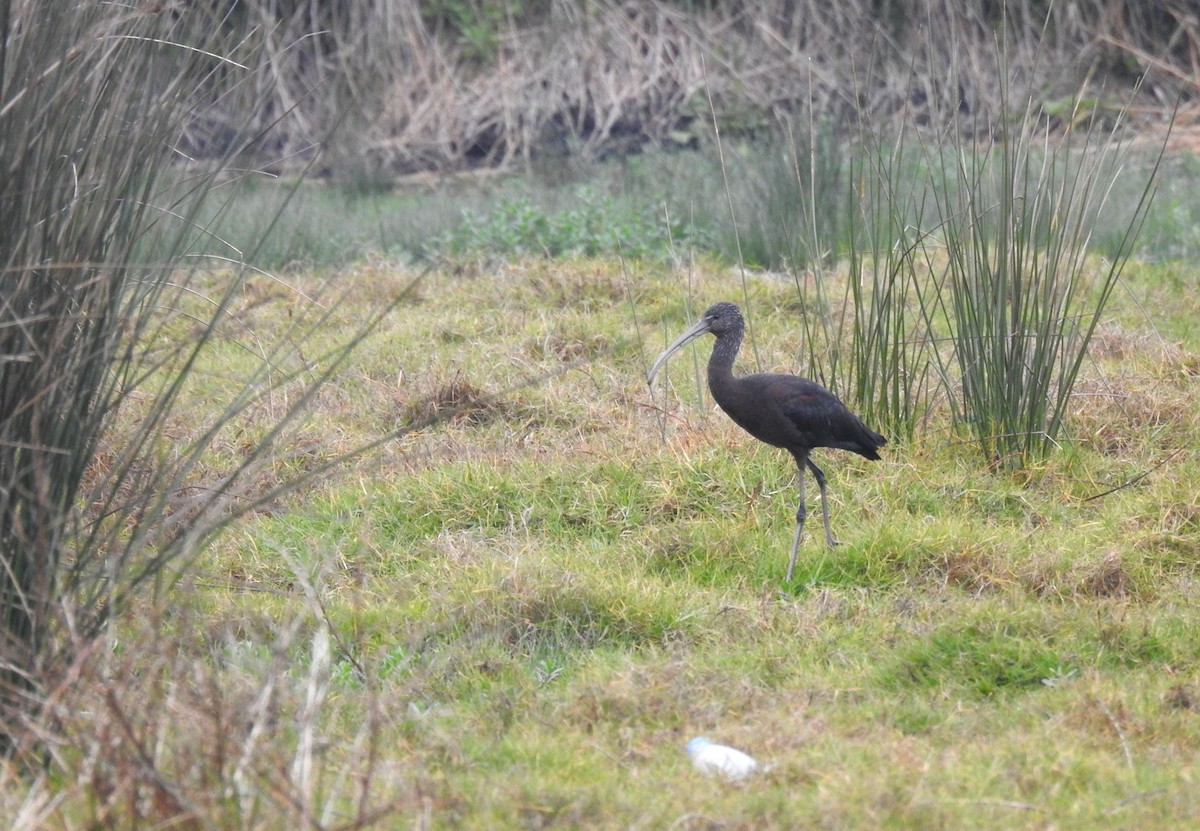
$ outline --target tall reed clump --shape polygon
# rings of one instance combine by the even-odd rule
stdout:
[[[1118,177],[1135,166],[1130,147],[1119,143],[1112,125],[1092,127],[1083,134],[1054,134],[1027,104],[1022,116],[1005,127],[996,139],[980,147],[936,146],[932,161],[944,173],[933,192],[939,206],[946,258],[945,285],[959,386],[954,413],[989,462],[1019,467],[1044,455],[1059,444],[1070,398],[1092,334],[1119,279],[1150,204],[1158,163],[1153,163],[1136,204],[1115,206],[1108,198]],[[1114,211],[1122,232],[1116,245],[1103,259],[1091,256],[1094,233]]]
[[[180,266],[198,229],[188,220],[218,174],[169,175],[174,149],[207,101],[238,80],[240,63],[225,56],[254,47],[234,23],[195,6],[81,4],[69,14],[47,15],[39,2],[15,0],[0,7],[0,303],[0,645],[0,746],[12,752],[46,689],[76,646],[96,635],[134,597],[165,589],[198,546],[233,517],[280,490],[283,480],[247,496],[240,491],[252,473],[270,465],[277,442],[349,346],[334,347],[315,371],[296,358],[304,333],[263,333],[258,362],[217,420],[180,443],[171,426],[185,418],[180,402],[198,354],[217,339],[239,282],[232,278],[184,328],[177,308],[201,290]],[[229,470],[198,482],[199,459],[237,415],[260,403],[281,385],[290,385],[287,397]]]
[[[862,134],[862,148],[851,163],[847,189],[851,199],[847,290],[842,316],[850,318],[849,374],[848,393],[868,421],[884,428],[892,437],[912,438],[918,424],[931,411],[936,385],[935,373],[941,282],[937,274],[924,268],[923,252],[931,239],[923,220],[930,213],[921,181],[914,181],[908,152],[902,134],[890,144],[879,141],[877,136]]]
[[[987,128],[955,114],[947,130],[931,131],[908,125],[889,140],[864,127],[851,147],[840,199],[813,194],[813,202],[840,202],[850,230],[831,238],[812,231],[807,249],[821,254],[809,262],[810,277],[794,272],[809,356],[808,373],[848,398],[864,416],[890,433],[912,436],[918,421],[943,399],[949,401],[952,421],[966,430],[987,460],[1021,467],[1058,445],[1072,391],[1093,332],[1118,281],[1148,210],[1161,155],[1146,166],[1132,145],[1118,141],[1123,122],[1068,121],[1085,129],[1054,129],[1027,95],[1023,106],[1002,124]],[[840,304],[831,297],[821,260],[847,261],[849,272]],[[1110,196],[1122,176],[1137,176],[1139,197],[1131,203],[1114,204]],[[809,210],[790,214],[797,235],[806,233]],[[1002,78],[1005,102],[1013,81]],[[802,167],[796,165],[796,182],[805,183]],[[999,48],[996,66],[1006,65]],[[1103,244],[1103,260],[1092,255]]]
[[[784,143],[792,152],[791,181],[784,181],[770,164],[757,176],[762,187],[802,195],[777,218],[776,244],[793,245],[799,255],[785,262],[796,286],[798,319],[807,359],[803,372],[852,402],[865,419],[893,437],[912,437],[918,421],[929,414],[937,385],[935,352],[944,315],[939,314],[941,281],[925,267],[936,211],[908,133],[902,128],[889,139],[873,126],[861,125],[851,142],[797,141],[790,129]],[[843,282],[832,274],[836,263],[844,263],[848,273]],[[807,158],[800,157],[801,148],[808,148]]]

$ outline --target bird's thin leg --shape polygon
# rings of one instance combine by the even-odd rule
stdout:
[[[806,458],[806,465],[812,472],[817,482],[820,491],[822,510],[827,543],[831,547],[841,544],[832,535],[830,523],[830,517],[827,500],[827,491],[825,477],[821,469],[814,464],[810,459]]]
[[[802,457],[796,458],[798,466],[800,499],[796,517],[796,525],[789,563],[786,576],[786,582],[792,580],[795,563],[806,517],[806,491],[805,468],[806,456]]]

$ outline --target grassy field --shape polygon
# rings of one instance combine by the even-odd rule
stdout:
[[[59,703],[75,775],[29,782],[6,773],[1,806],[19,827],[225,827],[546,828],[1185,828],[1200,820],[1200,645],[1195,634],[1200,527],[1199,302],[1186,266],[1133,264],[1113,301],[1075,394],[1068,446],[1020,473],[996,471],[935,411],[911,442],[893,442],[877,464],[830,450],[816,454],[829,476],[837,550],[808,535],[792,583],[783,583],[797,491],[790,458],[743,435],[696,386],[708,344],[675,358],[655,391],[644,383],[649,363],[707,302],[748,299],[762,368],[795,371],[802,355],[792,282],[702,261],[676,267],[650,261],[525,259],[499,266],[446,268],[422,274],[383,262],[292,280],[312,298],[351,288],[336,317],[347,326],[398,294],[402,300],[321,398],[283,466],[313,463],[354,445],[400,432],[362,462],[225,533],[165,608],[145,608],[115,629],[106,653],[90,657]],[[252,334],[316,311],[296,290],[255,277],[230,320],[227,342],[196,375],[195,412],[217,407],[254,346]],[[747,750],[768,768],[742,784],[715,783],[691,769],[683,745],[697,734]],[[238,458],[238,437],[262,430],[252,409],[229,442],[215,445],[214,471]],[[441,412],[435,425],[405,430]]]
[[[1007,3],[994,15],[920,0],[862,7],[785,3],[432,3],[254,4],[87,4],[54,18],[28,0],[0,10],[0,134],[3,273],[0,314],[0,826],[16,829],[714,828],[1189,828],[1196,825],[1198,473],[1200,308],[1192,266],[1200,247],[1191,22],[1173,1],[1131,17],[1086,4]],[[741,369],[801,371],[831,386],[891,439],[880,462],[818,451],[830,479],[836,551],[811,534],[784,580],[798,488],[791,459],[748,438],[715,409],[702,381],[708,343],[678,355],[652,390],[644,379],[652,360],[707,304],[735,299],[750,323]],[[683,748],[698,735],[751,752],[764,768],[738,784],[704,778]]]

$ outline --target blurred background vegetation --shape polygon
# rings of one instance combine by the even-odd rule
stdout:
[[[1196,96],[1195,72],[1200,56],[1192,5],[1182,0],[1078,0],[1072,3],[920,0],[853,0],[833,6],[814,0],[616,2],[612,0],[470,0],[317,3],[306,0],[243,0],[232,7],[229,26],[251,25],[262,30],[269,48],[233,57],[250,67],[252,81],[230,90],[215,76],[208,106],[193,119],[179,148],[197,158],[224,153],[271,125],[273,142],[256,147],[257,161],[286,171],[314,161],[317,172],[337,182],[376,187],[406,175],[535,166],[580,157],[588,160],[625,156],[637,150],[695,148],[711,140],[716,123],[728,138],[807,133],[810,121],[852,131],[863,122],[880,128],[897,119],[937,130],[953,125],[966,137],[994,136],[1026,101],[1006,99],[1005,86],[1030,97],[1038,115],[1065,130],[1108,119],[1132,102],[1140,123],[1166,122],[1177,100]]]
[[[1176,112],[1172,148],[1194,146],[1200,52],[1191,5],[1181,0],[1083,0],[1074,3],[908,0],[707,2],[503,1],[467,0],[323,3],[249,1],[234,5],[225,26],[248,26],[265,40],[261,49],[242,41],[232,56],[247,69],[234,84],[227,69],[209,75],[176,150],[198,160],[236,155],[236,166],[260,173],[203,245],[208,253],[238,257],[255,248],[257,266],[329,265],[374,254],[409,260],[474,249],[490,255],[527,251],[534,232],[548,231],[547,255],[613,249],[616,234],[629,255],[658,251],[670,230],[678,253],[696,245],[754,266],[777,268],[806,263],[818,238],[832,256],[848,250],[848,180],[907,132],[906,155],[891,162],[894,174],[937,187],[924,146],[981,145],[1032,123],[1058,136],[1113,130],[1121,142],[1142,143],[1152,157]],[[1190,157],[1174,163],[1146,245],[1162,256],[1188,254],[1200,246],[1188,193],[1196,170]],[[1116,215],[1096,230],[1103,248],[1119,238],[1126,218]],[[303,170],[316,187],[280,189]],[[286,199],[292,207],[277,218],[274,208]],[[270,141],[245,141],[269,131]]]

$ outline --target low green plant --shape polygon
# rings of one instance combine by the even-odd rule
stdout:
[[[493,63],[499,51],[501,38],[513,22],[522,19],[527,13],[526,4],[518,0],[435,0],[421,4],[421,15],[435,32],[446,29],[455,35],[465,58],[485,65]]]
[[[479,254],[520,257],[532,254],[554,258],[621,254],[633,258],[664,258],[672,251],[685,251],[702,245],[703,239],[685,219],[631,208],[587,186],[576,189],[569,206],[558,210],[546,210],[525,196],[501,201],[488,215],[466,209],[457,225],[434,242],[433,250],[448,255]]]

